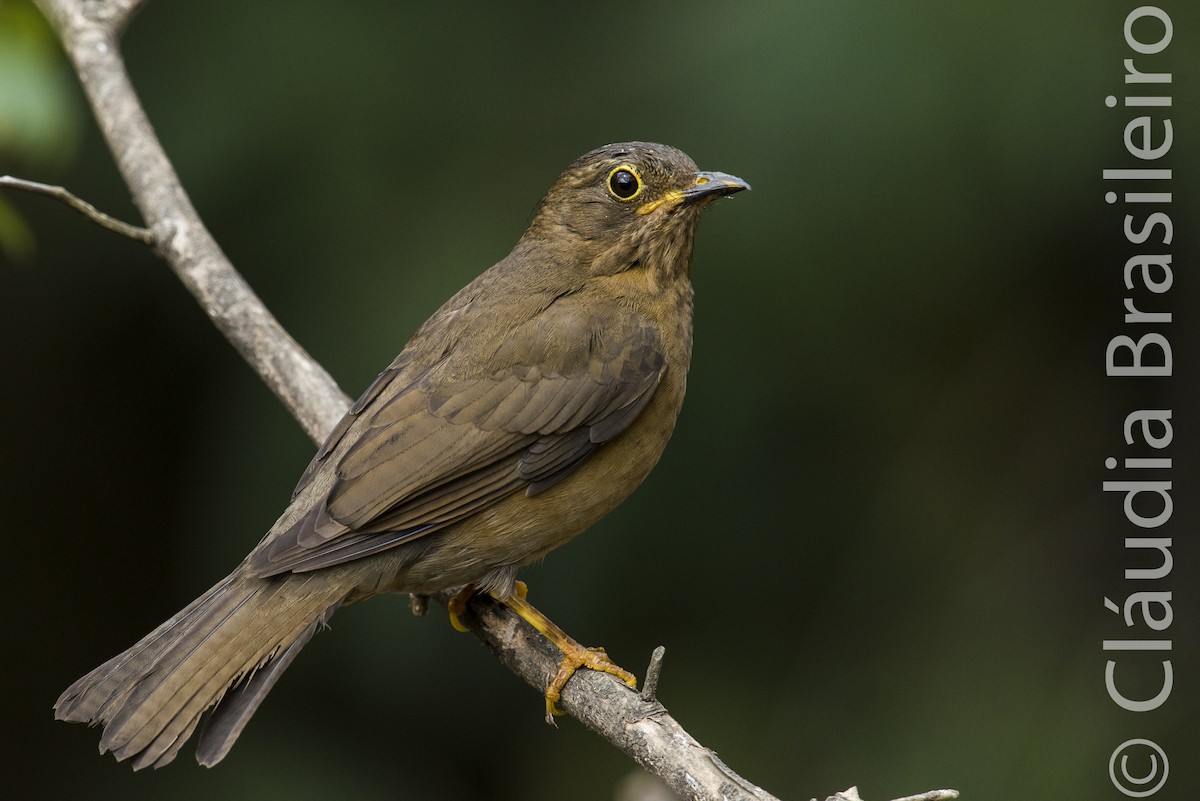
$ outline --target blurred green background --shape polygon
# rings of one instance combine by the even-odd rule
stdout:
[[[526,574],[536,603],[576,636],[640,674],[654,645],[668,647],[660,697],[690,731],[742,774],[785,799],[819,798],[855,783],[875,801],[948,785],[970,798],[1120,798],[1106,775],[1110,752],[1128,737],[1154,738],[1174,761],[1163,797],[1195,797],[1197,693],[1197,439],[1197,158],[1200,7],[1171,3],[1175,41],[1146,64],[1172,72],[1173,167],[1175,286],[1163,297],[1138,294],[1140,308],[1171,310],[1176,375],[1165,380],[1104,378],[1104,347],[1122,326],[1123,205],[1105,205],[1102,168],[1136,166],[1121,142],[1129,110],[1105,108],[1104,96],[1124,93],[1122,23],[1135,2],[913,2],[498,4],[214,0],[201,5],[149,2],[124,37],[128,66],[165,147],[216,239],[290,332],[356,396],[443,300],[510,249],[542,192],[573,157],[606,142],[638,138],[678,145],[701,165],[744,176],[755,191],[718,204],[701,225],[693,268],[697,297],[695,356],[687,403],[671,447],[645,486],[615,514]],[[4,797],[59,799],[610,799],[634,765],[572,720],[545,727],[538,697],[438,614],[412,619],[401,597],[342,610],[288,672],[223,764],[205,772],[185,753],[168,769],[139,775],[95,753],[98,731],[52,722],[50,706],[67,683],[129,645],[231,569],[281,511],[313,447],[155,256],[41,197],[0,193],[5,524]],[[72,76],[36,12],[24,2],[0,0],[0,172],[63,185],[119,218],[138,220]],[[1120,422],[1135,408],[1174,409],[1174,573],[1148,589],[1123,582],[1123,538],[1139,534],[1101,487],[1104,458],[1148,455],[1121,443]],[[1130,636],[1101,602],[1138,589],[1172,590],[1175,691],[1163,709],[1142,715],[1118,710],[1104,692],[1102,640]]]

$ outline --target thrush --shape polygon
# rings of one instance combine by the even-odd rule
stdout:
[[[546,691],[549,712],[571,672],[582,665],[634,680],[597,650],[584,649],[526,602],[517,571],[573,538],[617,506],[643,481],[664,450],[681,408],[692,347],[693,290],[688,273],[700,211],[713,199],[749,188],[745,181],[725,173],[700,171],[685,153],[662,144],[631,142],[604,146],[577,159],[556,179],[510,254],[458,292],[430,317],[338,423],[306,469],[281,517],[233,572],[132,647],[73,683],[54,705],[58,719],[104,724],[100,747],[139,768],[170,763],[203,720],[196,760],[209,767],[223,758],[283,671],[337,608],[384,592],[426,595],[463,587],[449,607],[457,615],[471,592],[486,592],[509,605],[564,651],[563,667]]]

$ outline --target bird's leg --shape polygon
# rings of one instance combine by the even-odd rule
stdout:
[[[562,690],[569,679],[581,666],[616,676],[629,686],[637,688],[636,677],[611,661],[603,648],[589,648],[582,645],[568,635],[556,624],[526,600],[528,586],[522,581],[514,581],[515,594],[505,599],[498,599],[554,644],[563,654],[563,659],[557,672],[545,689],[546,721],[552,725],[554,716],[564,714],[557,706]],[[462,633],[470,630],[459,620],[475,590],[474,584],[464,587],[446,602],[452,626]]]
[[[636,677],[611,661],[603,648],[586,648],[566,634],[563,630],[526,600],[527,588],[524,582],[515,581],[515,595],[501,601],[548,639],[563,653],[563,659],[557,672],[545,690],[546,720],[553,725],[553,716],[563,714],[557,706],[563,687],[578,668],[584,667],[616,676],[629,686],[636,688]]]
[[[470,598],[474,593],[474,584],[468,584],[448,600],[447,605],[450,621],[454,629],[462,633],[467,633],[471,630],[461,622],[460,617],[463,613]]]

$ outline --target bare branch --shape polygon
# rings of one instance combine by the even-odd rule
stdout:
[[[959,794],[956,790],[948,789],[928,791],[922,794],[907,796],[892,801],[952,801],[958,798]],[[846,790],[829,797],[824,801],[862,801],[859,795],[857,787],[851,787]]]
[[[581,669],[566,683],[558,706],[609,741],[649,771],[663,780],[675,794],[690,801],[725,799],[729,801],[774,801],[778,799],[732,771],[709,749],[697,742],[667,711],[661,703],[647,700],[612,675]],[[482,594],[475,594],[468,605],[469,613],[460,618],[489,648],[502,663],[540,692],[557,671],[562,657],[556,648],[504,605]],[[438,601],[445,604],[451,593],[436,595]]]
[[[640,695],[643,701],[649,703],[656,702],[657,687],[660,678],[665,651],[665,647],[660,645],[656,647],[652,654]]]
[[[130,225],[101,212],[61,186],[49,185],[8,176],[0,176],[0,187],[8,187],[53,198],[62,202],[79,212],[93,222],[109,230],[144,244],[154,244],[153,233],[148,229]]]
[[[58,34],[73,65],[109,147],[162,256],[218,328],[250,364],[314,441],[320,442],[346,411],[350,402],[327,373],[286,332],[228,260],[199,217],[150,125],[127,75],[116,38],[141,2],[128,0],[101,3],[76,0],[36,0]]]

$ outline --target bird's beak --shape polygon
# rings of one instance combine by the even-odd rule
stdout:
[[[715,171],[704,171],[696,174],[692,183],[683,189],[669,191],[659,198],[644,204],[637,209],[639,214],[647,214],[663,206],[667,206],[671,210],[698,203],[706,203],[716,198],[752,188],[747,182],[735,176]]]
[[[720,172],[708,171],[697,173],[692,185],[682,191],[680,205],[689,205],[697,202],[731,194],[752,188],[747,182],[735,176]]]

